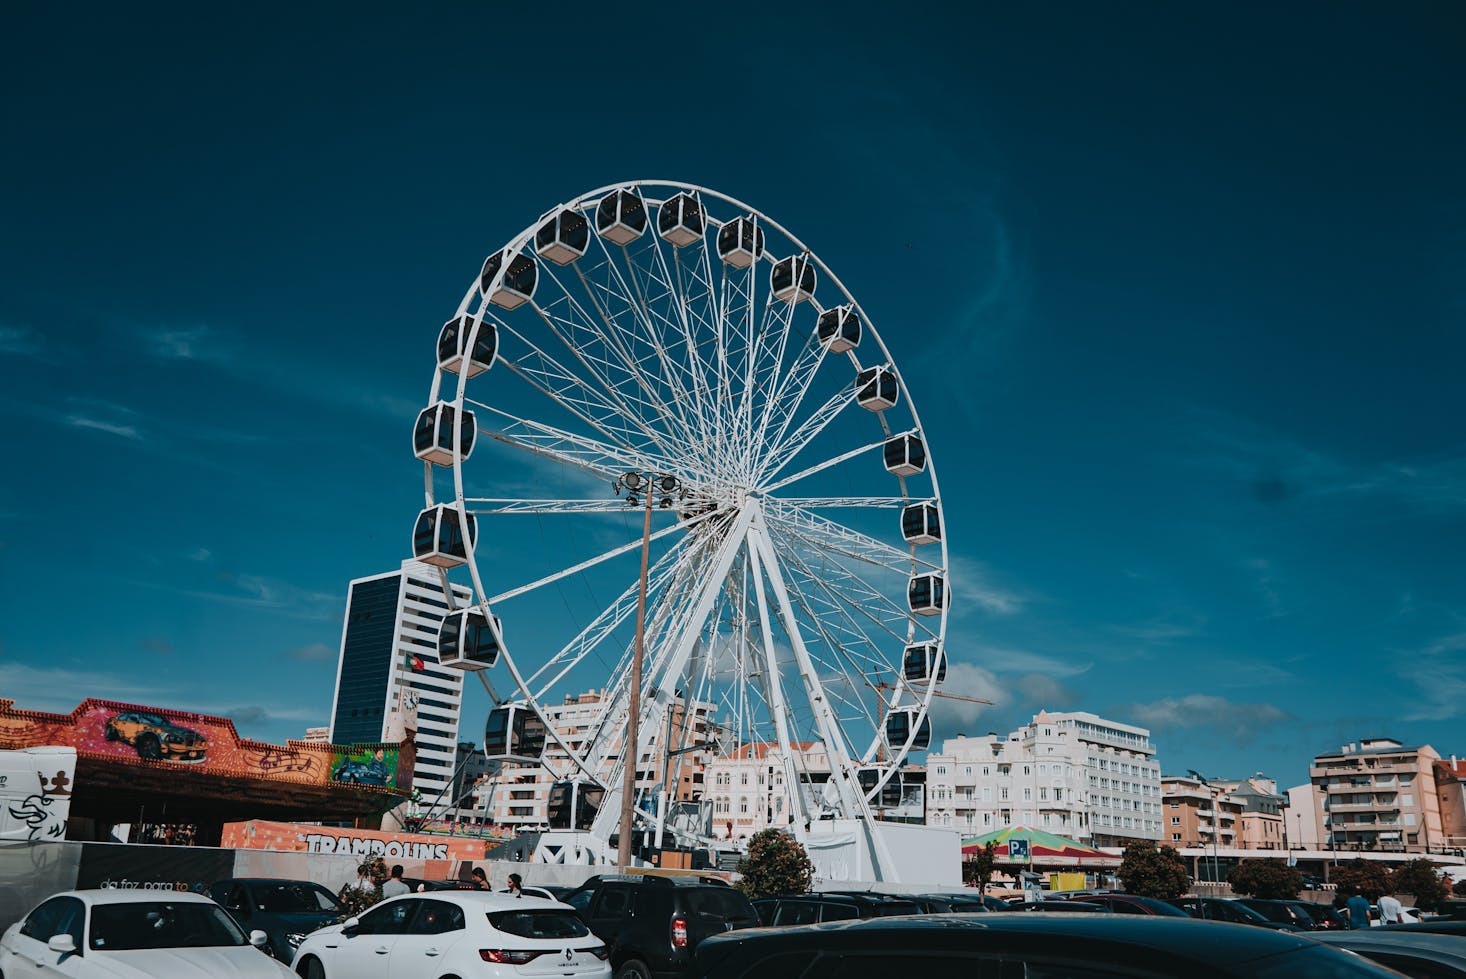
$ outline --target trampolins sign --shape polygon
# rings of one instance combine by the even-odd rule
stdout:
[[[450,860],[449,847],[445,843],[387,840],[377,838],[306,834],[305,839],[307,852],[340,854],[358,856],[380,856],[397,859],[432,860]]]

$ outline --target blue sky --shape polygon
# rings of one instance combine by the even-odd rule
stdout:
[[[621,179],[667,177],[715,187],[774,216],[820,254],[872,316],[918,404],[941,479],[959,608],[952,621],[953,689],[996,701],[991,709],[942,708],[936,735],[1008,730],[1039,709],[1081,709],[1151,727],[1164,770],[1303,781],[1310,756],[1359,737],[1389,736],[1466,754],[1466,384],[1466,140],[1460,121],[1466,15],[1457,4],[1242,6],[1179,13],[1172,5],[1064,5],[892,18],[889,6],[513,10],[487,5],[224,10],[162,5],[143,12],[27,4],[9,12],[0,51],[0,408],[9,460],[0,499],[0,695],[52,710],[93,695],[231,714],[246,735],[279,741],[327,719],[347,580],[397,566],[423,494],[407,433],[429,390],[435,334],[488,253],[556,202]]]

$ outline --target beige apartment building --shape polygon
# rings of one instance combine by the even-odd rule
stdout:
[[[1277,792],[1276,782],[1259,774],[1248,779],[1234,780],[1213,779],[1206,782],[1192,776],[1162,776],[1165,820],[1162,840],[1175,847],[1210,847],[1215,839],[1217,847],[1256,850],[1279,850],[1285,848],[1284,820],[1287,798]]]
[[[1437,760],[1435,767],[1436,795],[1441,815],[1442,835],[1440,846],[1445,849],[1466,850],[1466,759],[1459,759],[1453,755],[1446,759]]]
[[[649,750],[643,753],[637,769],[637,789],[650,791],[664,781],[674,788],[674,801],[697,801],[703,799],[706,764],[711,753],[698,750],[682,751],[678,746],[714,742],[719,734],[713,719],[715,704],[694,701],[691,711],[691,730],[685,730],[688,720],[685,706],[679,701],[672,704],[665,721],[654,732]],[[501,773],[483,778],[476,791],[476,812],[487,813],[490,822],[529,831],[547,828],[547,808],[550,786],[571,770],[569,757],[555,741],[547,738],[543,764],[505,764]],[[543,708],[547,721],[572,750],[582,750],[604,707],[604,691],[593,691],[566,697],[564,703]],[[670,757],[664,756],[663,746],[670,743],[674,749]],[[607,779],[611,772],[601,771],[600,778]]]
[[[1436,775],[1440,756],[1431,746],[1406,746],[1393,739],[1375,738],[1346,744],[1337,752],[1317,755],[1310,769],[1310,781],[1321,802],[1322,844],[1336,850],[1370,850],[1420,852],[1444,846],[1446,837]]]

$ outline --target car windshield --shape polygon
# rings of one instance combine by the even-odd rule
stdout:
[[[88,946],[95,950],[117,951],[124,950],[194,947],[240,946],[248,944],[245,934],[219,906],[209,903],[154,901],[94,905],[92,910]]]
[[[283,882],[278,884],[254,885],[253,892],[256,906],[259,910],[278,913],[340,913],[344,908],[337,899],[322,887],[307,883]]]
[[[536,909],[494,912],[487,913],[488,921],[496,930],[519,937],[539,939],[559,939],[582,938],[590,934],[589,929],[574,913],[549,909]]]

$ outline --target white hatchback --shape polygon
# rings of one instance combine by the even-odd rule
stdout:
[[[405,895],[390,899],[341,924],[314,931],[300,946],[292,963],[297,974],[305,979],[436,979],[447,976],[472,977],[551,976],[581,979],[610,979],[609,949],[593,935],[571,907],[555,901],[480,891],[437,891]]]
[[[257,947],[268,941],[262,930],[246,935],[218,904],[198,894],[172,891],[101,889],[63,892],[46,900],[0,936],[0,977],[11,979],[22,977],[81,979],[155,979],[159,977],[226,976],[236,979],[287,979],[292,973]]]

